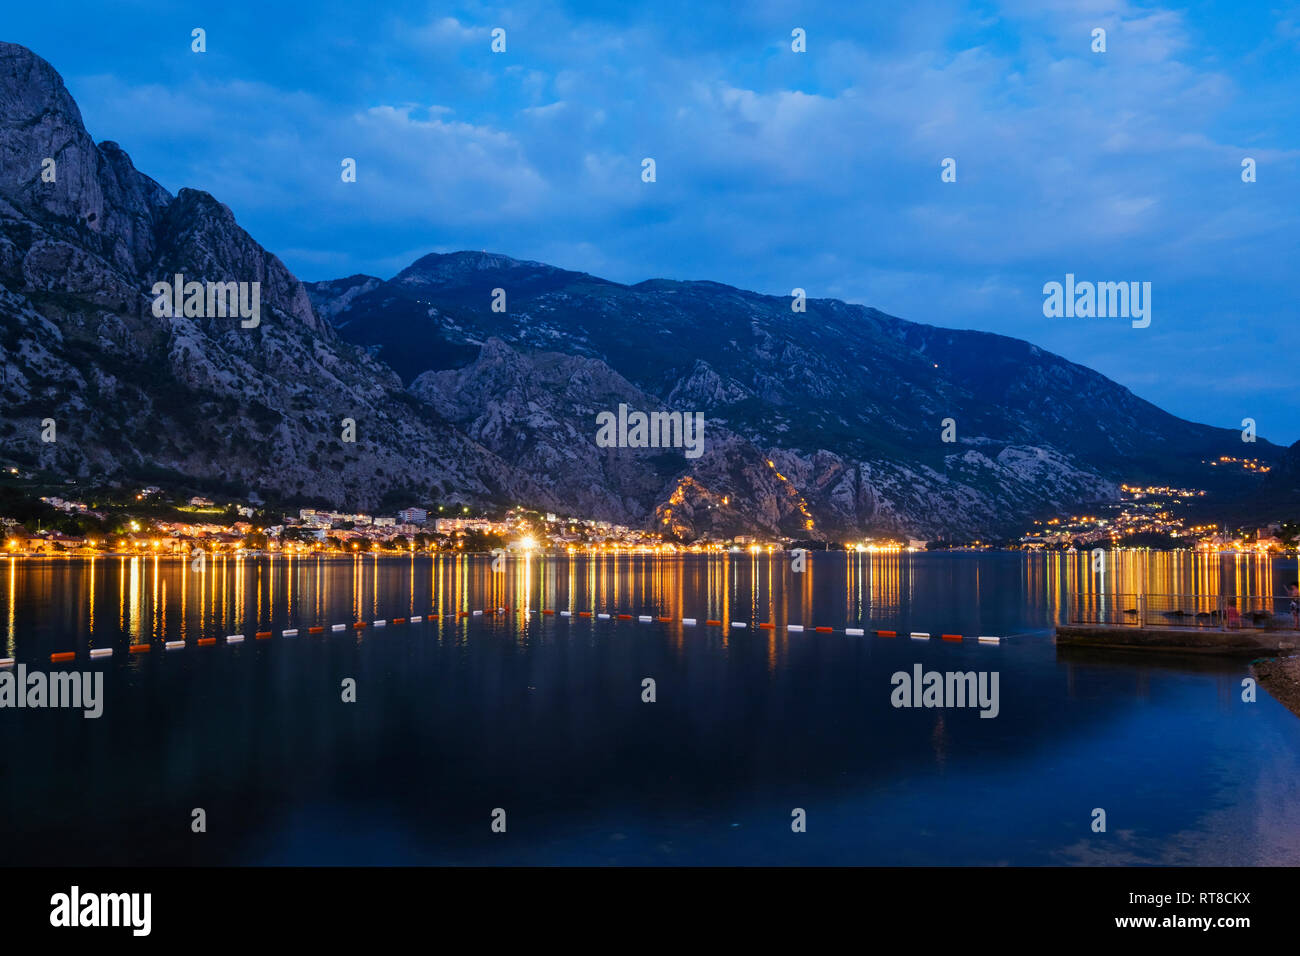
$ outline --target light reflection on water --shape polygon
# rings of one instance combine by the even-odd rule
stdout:
[[[1295,566],[1262,558],[1116,554],[1105,582],[1093,577],[1088,554],[813,554],[806,573],[794,575],[783,557],[529,557],[493,574],[489,556],[210,559],[203,574],[174,558],[16,559],[2,575],[7,655],[38,663],[52,651],[186,638],[190,648],[95,662],[107,677],[105,717],[90,722],[71,712],[0,710],[0,816],[13,826],[3,862],[540,863],[1300,863],[1300,723],[1264,692],[1254,705],[1239,699],[1246,662],[1139,658],[1057,650],[1049,636],[1070,587],[1175,591],[1194,585],[1237,593],[1281,593]],[[1002,712],[991,721],[970,710],[893,709],[889,675],[917,664],[940,670],[998,669]],[[1000,646],[787,632],[784,623],[1013,636]],[[422,615],[442,613],[442,622],[253,643],[251,631]],[[540,608],[670,617],[669,624],[518,614]],[[189,810],[198,805],[222,823],[222,839],[196,843],[188,833]],[[510,808],[511,839],[492,841],[486,815],[496,805]],[[194,638],[244,632],[247,644],[196,648]],[[790,808],[809,809],[809,831],[791,839]],[[358,704],[342,705],[338,690],[344,676],[358,680]],[[1091,834],[1090,811],[1105,806],[1111,833]],[[459,618],[460,611],[511,607],[509,616]],[[654,706],[639,699],[644,676],[659,682]],[[750,623],[745,631],[704,627],[707,618]]]
[[[85,558],[8,558],[3,590],[6,656],[19,656],[32,634],[77,641],[56,650],[241,633],[266,627],[291,627],[501,607],[610,611],[757,623],[879,627],[902,626],[973,633],[998,633],[994,628],[1042,629],[1060,621],[1069,596],[1125,593],[1278,596],[1295,577],[1294,562],[1260,555],[1210,555],[1187,553],[1111,552],[1100,572],[1093,572],[1089,554],[930,554],[837,552],[813,556],[805,573],[792,573],[788,557],[742,554],[715,556],[535,556],[508,560],[504,573],[493,573],[489,555],[217,557],[196,573],[186,559],[148,556]]]

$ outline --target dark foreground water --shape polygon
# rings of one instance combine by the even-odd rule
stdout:
[[[212,562],[202,575],[174,558],[18,559],[0,564],[0,629],[8,655],[33,667],[104,672],[104,716],[86,720],[79,711],[0,709],[0,862],[8,864],[246,863],[261,864],[1300,864],[1300,722],[1262,690],[1255,704],[1240,700],[1247,663],[1064,653],[1050,639],[1065,588],[1087,570],[1063,555],[819,555],[798,575],[782,555],[716,557],[531,558],[494,575],[487,558],[244,559]],[[975,709],[893,708],[891,673],[924,669],[999,673],[999,715],[987,720]],[[1211,576],[1229,586],[1268,593],[1290,572],[1281,564],[1240,559]],[[1151,556],[1123,570],[1171,589],[1206,572],[1188,556]],[[306,626],[442,612],[441,621],[308,636]],[[522,607],[671,616],[673,624],[518,614]],[[845,636],[844,626],[932,631],[932,641]],[[185,650],[127,655],[129,642],[186,639]],[[788,633],[785,623],[832,626],[836,633]],[[456,612],[500,606],[510,615],[458,618]],[[706,618],[749,622],[747,630],[706,627]],[[74,664],[49,664],[50,652],[77,650]],[[193,809],[206,810],[207,833],[191,832]],[[88,648],[113,646],[112,659],[88,661]],[[807,832],[791,832],[794,809],[806,810]],[[341,701],[341,682],[356,680],[356,703]],[[1092,832],[1093,809],[1105,809],[1107,832]],[[642,702],[643,678],[656,681],[656,702]],[[505,810],[506,833],[492,832],[493,809]],[[976,634],[1010,637],[998,646],[968,640]],[[961,643],[937,640],[942,631],[967,635]],[[221,643],[234,632],[248,635],[242,646]]]

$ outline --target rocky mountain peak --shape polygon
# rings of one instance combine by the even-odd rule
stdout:
[[[181,273],[197,281],[261,282],[261,307],[332,339],[333,329],[316,316],[306,289],[276,257],[266,252],[236,221],[232,211],[203,190],[182,189],[176,197],[137,169],[117,142],[95,143],[86,130],[80,112],[59,74],[50,64],[20,45],[0,42],[0,168],[18,173],[0,177],[0,198],[11,210],[0,223],[0,280],[17,289],[74,294],[103,308],[135,315],[148,315],[153,283]]]
[[[305,287],[278,258],[261,247],[236,221],[233,212],[208,192],[183,187],[167,209],[159,228],[160,254],[149,270],[151,280],[165,280],[178,272],[190,279],[219,282],[238,281],[261,283],[262,306],[278,310],[295,321],[326,337],[332,336],[332,328],[319,320],[313,309]]]
[[[0,178],[0,194],[21,212],[40,218],[51,217],[64,223],[99,231],[102,227],[104,200],[98,177],[100,154],[86,130],[79,109],[53,66],[20,45],[0,42],[0,167],[6,171]],[[46,159],[54,160],[55,182],[41,179]]]
[[[391,280],[396,285],[436,288],[445,293],[477,293],[505,282],[512,291],[533,294],[541,291],[561,288],[573,282],[613,285],[607,281],[582,273],[565,270],[541,262],[514,259],[504,255],[482,251],[461,251],[447,254],[429,254],[419,259]]]
[[[421,257],[400,273],[398,277],[423,277],[431,280],[462,277],[466,275],[489,270],[506,270],[524,267],[551,270],[552,268],[541,263],[519,260],[499,254],[482,251],[460,251],[452,253],[432,253]]]

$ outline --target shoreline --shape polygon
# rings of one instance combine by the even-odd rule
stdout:
[[[1252,663],[1250,669],[1258,684],[1294,715],[1300,718],[1300,657],[1293,656],[1284,658],[1259,660]]]
[[[1210,628],[1140,628],[1135,626],[1090,624],[1086,625],[1058,625],[1055,630],[1055,641],[1060,646],[1117,649],[1146,652],[1168,652],[1214,656],[1247,656],[1258,657],[1263,654],[1293,651],[1300,645],[1300,632],[1288,629],[1267,629],[1243,628],[1224,631]]]

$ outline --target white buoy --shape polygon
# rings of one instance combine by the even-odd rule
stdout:
[[[859,628],[846,628],[845,635],[854,636],[864,636],[866,630]]]
[[[298,635],[298,629],[288,629],[282,630],[282,637],[293,637]]]
[[[242,643],[245,639],[244,635],[240,634],[226,636],[226,643],[230,644],[233,643]]]
[[[382,627],[386,626],[386,620],[380,619],[381,620],[376,620],[372,622],[374,627]]]
[[[652,616],[646,615],[642,615],[638,617],[638,621],[644,623],[648,623],[653,621]]]
[[[476,610],[472,611],[472,616],[480,616],[483,614],[483,610]]]
[[[423,620],[423,616],[413,616],[408,619],[412,623],[421,623]]]
[[[1000,643],[1001,638],[997,636],[979,636],[977,640],[982,643]]]
[[[731,622],[731,627],[736,628],[746,628],[748,623],[742,622],[736,622]]]
[[[930,640],[930,634],[925,632],[913,632],[909,635],[912,639],[923,640]]]
[[[14,666],[15,660],[12,658],[5,658],[0,660],[0,668],[10,668]]]
[[[569,610],[560,610],[560,616],[571,617],[573,612]]]
[[[682,618],[682,625],[693,626],[697,624],[697,620],[694,618]]]
[[[164,646],[166,650],[183,649],[186,643],[182,640],[178,640],[174,641],[165,642]]]
[[[89,655],[92,659],[112,656],[113,652],[113,648],[98,648],[90,650]]]
[[[335,624],[331,626],[331,631],[342,631],[346,629],[346,625],[342,624]]]
[[[597,615],[598,619],[610,619],[610,614],[606,613],[598,613]]]
[[[804,632],[804,625],[791,624],[787,626],[787,630],[793,632]]]

